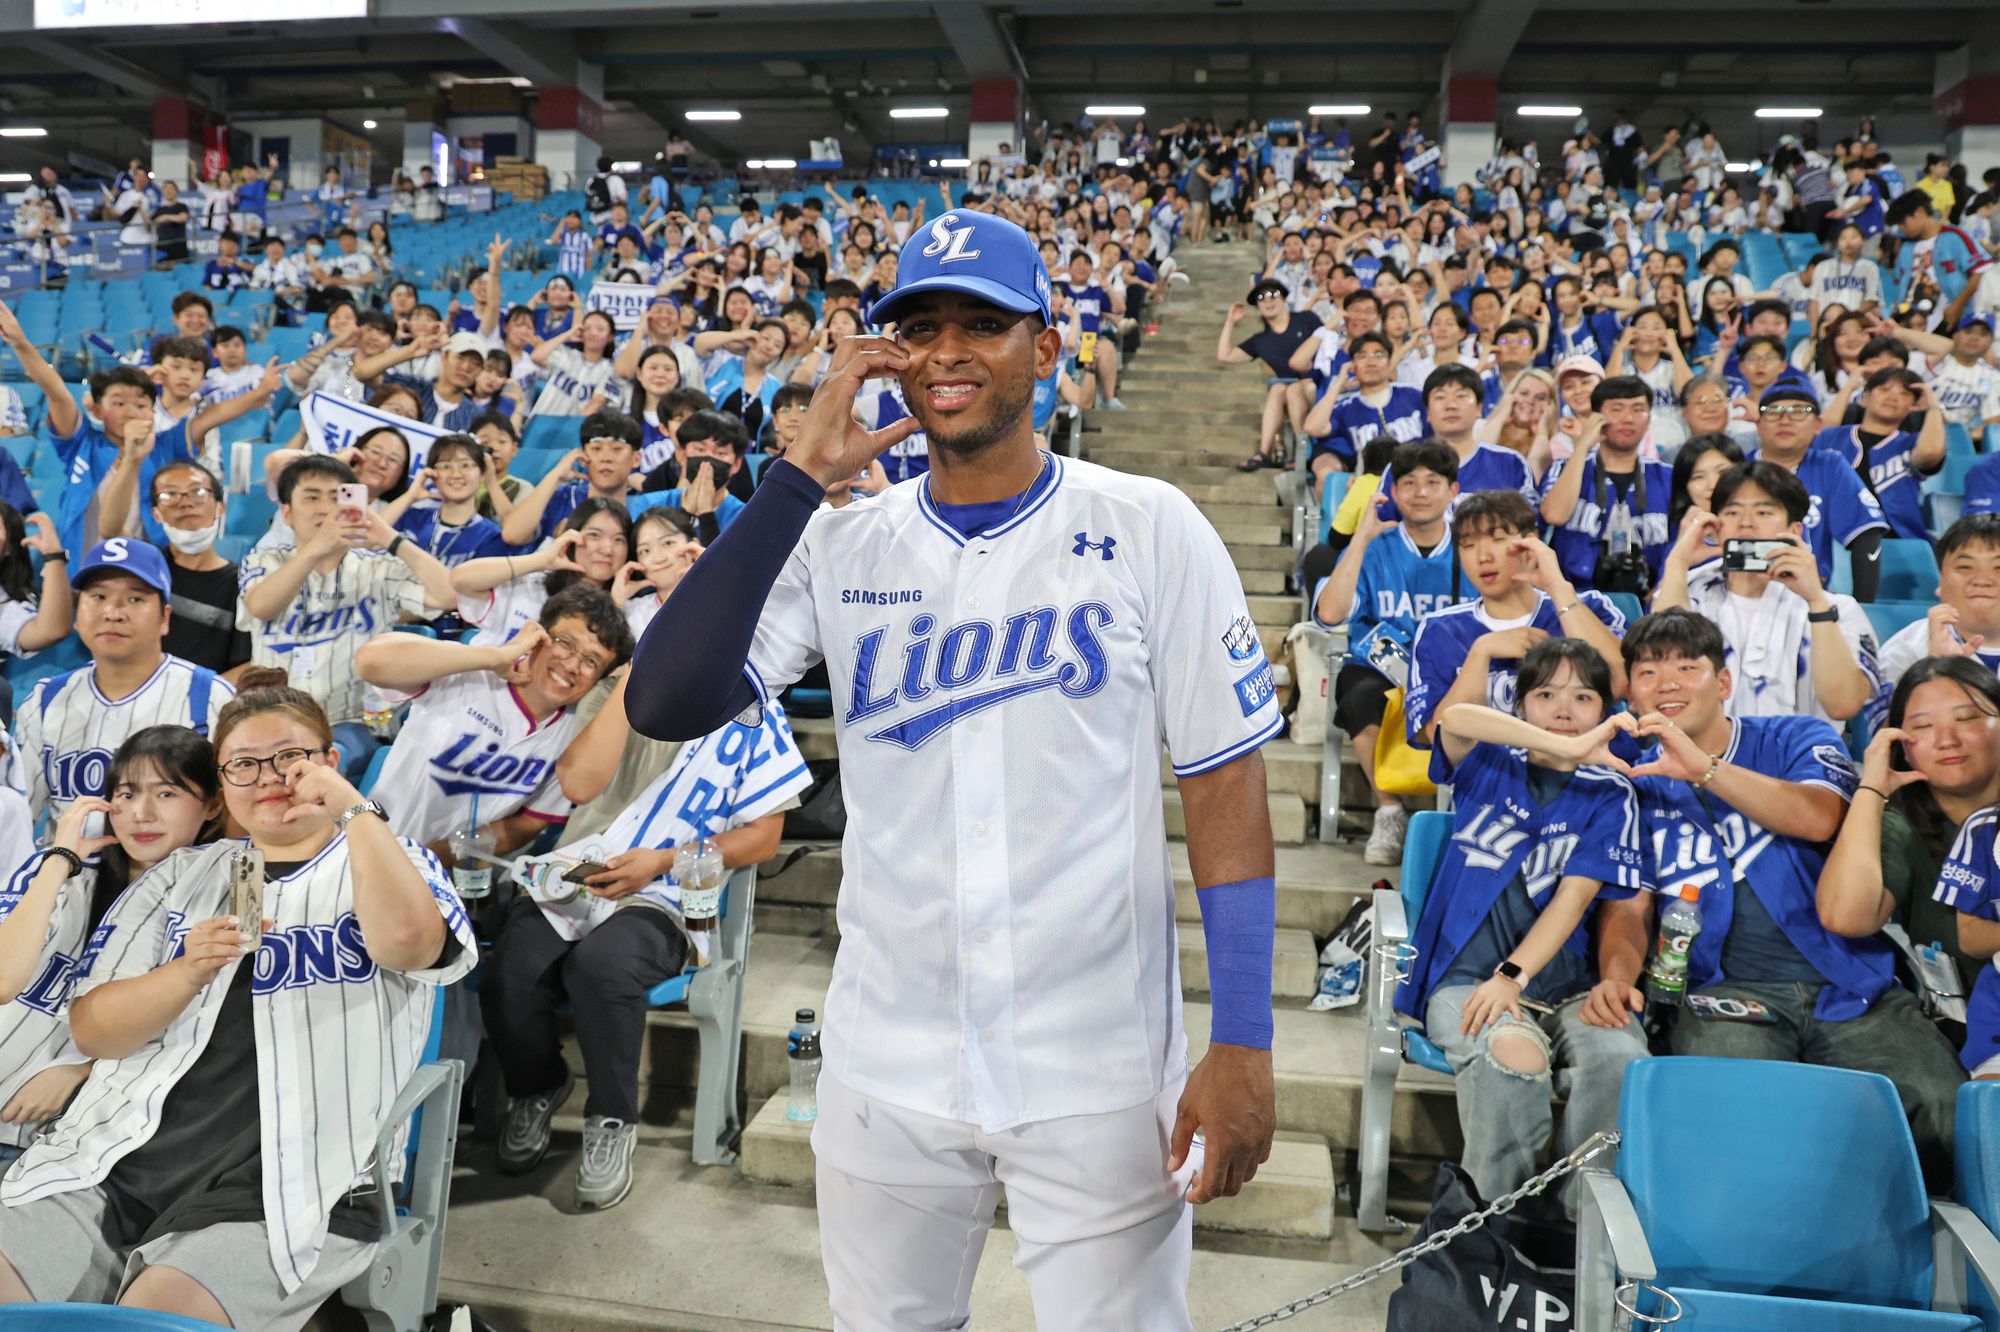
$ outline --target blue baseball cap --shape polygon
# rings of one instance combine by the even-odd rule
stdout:
[[[1996,322],[1993,316],[1989,314],[1976,311],[1967,315],[1960,321],[1958,328],[1962,329],[1976,325],[1982,325],[1991,333],[1995,331]]]
[[[142,540],[115,536],[102,541],[90,549],[71,574],[72,587],[80,588],[96,573],[106,571],[133,576],[165,597],[171,597],[171,580],[164,556],[158,548]]]
[[[1001,217],[979,212],[951,211],[936,218],[907,241],[900,252],[897,287],[874,303],[867,316],[871,325],[894,321],[900,308],[912,296],[927,292],[959,292],[1016,313],[1038,313],[1046,323],[1052,322],[1050,280],[1033,238],[1018,225]]]

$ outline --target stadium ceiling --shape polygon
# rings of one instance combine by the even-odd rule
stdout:
[[[1593,0],[1324,0],[1312,6],[1268,0],[879,0],[702,0],[588,0],[559,10],[544,0],[375,0],[370,20],[258,23],[34,33],[32,0],[0,0],[0,123],[46,126],[50,138],[10,143],[55,161],[73,147],[106,156],[142,151],[155,97],[188,94],[235,119],[322,113],[359,132],[367,118],[384,157],[397,157],[409,108],[435,107],[456,82],[515,80],[525,107],[542,85],[602,81],[605,149],[617,158],[650,159],[669,130],[683,130],[700,148],[725,158],[803,150],[806,139],[839,134],[851,159],[879,142],[963,139],[974,77],[1011,74],[1024,79],[1031,116],[1061,122],[1103,99],[1144,104],[1154,127],[1185,117],[1299,116],[1315,101],[1434,113],[1445,66],[1498,76],[1504,125],[1514,103],[1561,97],[1604,121],[1615,104],[1649,124],[1696,114],[1747,127],[1753,105],[1809,96],[1841,133],[1859,116],[1928,118],[1939,56],[1974,41],[2000,45],[1997,0],[1675,0],[1671,7]],[[686,125],[684,111],[724,105],[743,112],[736,123]],[[892,107],[945,106],[944,120],[892,121]]]

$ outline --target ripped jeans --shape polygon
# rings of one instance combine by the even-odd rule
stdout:
[[[1583,995],[1569,1000],[1550,1016],[1523,1008],[1527,1023],[1504,1014],[1476,1038],[1460,1034],[1463,1008],[1475,987],[1455,984],[1432,992],[1427,1009],[1425,1033],[1443,1051],[1455,1071],[1455,1090],[1464,1143],[1463,1164],[1483,1198],[1491,1200],[1519,1186],[1536,1173],[1539,1154],[1551,1135],[1554,1094],[1566,1097],[1559,1151],[1567,1155],[1596,1131],[1615,1128],[1621,1084],[1626,1064],[1649,1055],[1645,1035],[1634,1016],[1618,1031],[1587,1024],[1580,1017]],[[1540,1073],[1523,1073],[1494,1057],[1493,1038],[1509,1031],[1526,1039],[1506,1042],[1517,1051],[1525,1043],[1539,1053]],[[1574,1175],[1564,1187],[1564,1204],[1575,1217]]]

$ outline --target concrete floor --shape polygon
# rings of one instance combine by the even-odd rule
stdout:
[[[678,1135],[642,1144],[635,1156],[635,1186],[627,1201],[609,1212],[574,1214],[570,1205],[577,1140],[558,1133],[547,1163],[532,1176],[505,1180],[490,1169],[490,1148],[464,1142],[448,1221],[443,1296],[467,1304],[501,1332],[610,1332],[627,1329],[831,1329],[818,1253],[816,1216],[805,1191],[750,1184],[733,1170],[693,1166]],[[1391,1248],[1341,1219],[1329,1244],[1224,1236],[1198,1237],[1189,1291],[1196,1327],[1207,1332],[1309,1292],[1384,1255]],[[974,1286],[974,1326],[985,1332],[1034,1332],[1026,1281],[1012,1268],[1012,1236],[1001,1227],[990,1236]],[[1395,1277],[1387,1277],[1341,1300],[1282,1324],[1299,1332],[1352,1332],[1382,1328]]]

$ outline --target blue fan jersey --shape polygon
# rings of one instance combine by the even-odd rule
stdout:
[[[1405,702],[1408,737],[1412,746],[1425,747],[1422,732],[1468,657],[1472,643],[1487,632],[1514,626],[1512,622],[1495,622],[1485,610],[1483,602],[1475,599],[1437,611],[1420,621],[1415,636]],[[1519,659],[1494,658],[1490,664],[1486,703],[1502,712],[1513,712]],[[1625,617],[1604,594],[1589,589],[1578,591],[1578,599],[1619,638],[1626,629]],[[1565,636],[1556,608],[1545,594],[1537,593],[1537,605],[1525,623],[1552,636]]]
[[[1365,552],[1347,622],[1349,658],[1365,662],[1370,645],[1377,636],[1386,636],[1409,650],[1420,619],[1453,603],[1454,548],[1448,539],[1440,540],[1428,556],[1423,554],[1401,525],[1377,537]]]
[[[1822,450],[1809,449],[1794,471],[1811,496],[1811,504],[1804,526],[1804,537],[1813,551],[1822,583],[1830,581],[1833,571],[1833,544],[1850,545],[1867,530],[1878,529],[1888,536],[1889,524],[1879,503],[1861,482],[1852,465],[1843,456]],[[1753,450],[1746,457],[1755,462],[1760,454]]]
[[[1432,778],[1452,782],[1454,826],[1412,941],[1416,954],[1408,980],[1397,987],[1395,1007],[1407,1015],[1423,1017],[1430,996],[1502,896],[1518,882],[1538,912],[1566,874],[1600,881],[1598,900],[1622,899],[1652,888],[1636,793],[1629,779],[1608,769],[1589,767],[1576,770],[1545,809],[1529,790],[1526,750],[1481,743],[1474,746],[1455,770],[1438,747],[1431,754]],[[1562,946],[1579,961],[1588,959],[1587,914]]]
[[[1607,475],[1605,495],[1612,516],[1623,514],[1631,520],[1630,532],[1641,549],[1655,586],[1671,541],[1669,514],[1672,490],[1672,469],[1668,464],[1640,462],[1645,474],[1643,512],[1631,514],[1634,500],[1628,480],[1624,494]],[[1597,502],[1597,458],[1593,455],[1584,461],[1585,472],[1580,497],[1567,522],[1550,532],[1549,543],[1556,553],[1564,573],[1573,582],[1587,586],[1594,582],[1608,516]],[[1545,480],[1544,493],[1553,488],[1564,469],[1578,460],[1575,454],[1554,464]]]
[[[1565,328],[1559,317],[1551,320],[1548,343],[1537,363],[1546,368],[1552,368],[1570,355],[1590,356],[1602,364],[1608,364],[1619,336],[1619,326],[1615,316],[1605,313],[1581,315],[1575,328]]]
[[[1820,430],[1810,447],[1837,454],[1853,469],[1866,465],[1870,486],[1896,538],[1931,539],[1921,509],[1921,476],[1911,461],[1917,438],[1915,431],[1895,431],[1870,447],[1864,447],[1858,426],[1842,426]]]
[[[1935,899],[1958,910],[1985,920],[2000,920],[2000,873],[1996,874],[1995,833],[2000,824],[2000,807],[1988,807],[1972,814],[1961,827],[1936,884]],[[1967,1036],[1960,1058],[1969,1071],[2000,1054],[2000,969],[2000,958],[1981,968],[1967,1005]]]
[[[1747,886],[1785,937],[1826,981],[1814,1008],[1820,1020],[1838,1021],[1860,1016],[1893,981],[1892,946],[1880,935],[1851,939],[1832,933],[1820,923],[1815,896],[1825,857],[1824,846],[1772,832],[1713,793],[1665,777],[1635,778],[1654,859],[1654,881],[1665,894],[1690,884],[1698,889],[1702,925],[1689,954],[1688,987],[1693,990],[1726,980],[1721,963],[1740,887]],[[1840,734],[1827,721],[1792,715],[1736,718],[1722,760],[1778,780],[1822,787],[1850,799],[1858,780]]]
[[[1424,437],[1427,425],[1422,397],[1417,389],[1401,384],[1388,387],[1388,399],[1379,407],[1368,403],[1360,391],[1350,392],[1337,401],[1332,408],[1329,434],[1324,441],[1315,443],[1314,452],[1331,452],[1351,465],[1367,443],[1385,434],[1401,442],[1411,442]]]
[[[1533,506],[1539,503],[1539,493],[1525,459],[1511,449],[1482,444],[1477,446],[1470,458],[1461,460],[1457,481],[1460,496],[1481,490],[1510,489],[1518,491]],[[1401,519],[1393,498],[1394,468],[1387,468],[1384,472],[1380,491],[1386,498],[1385,515],[1393,520]]]

